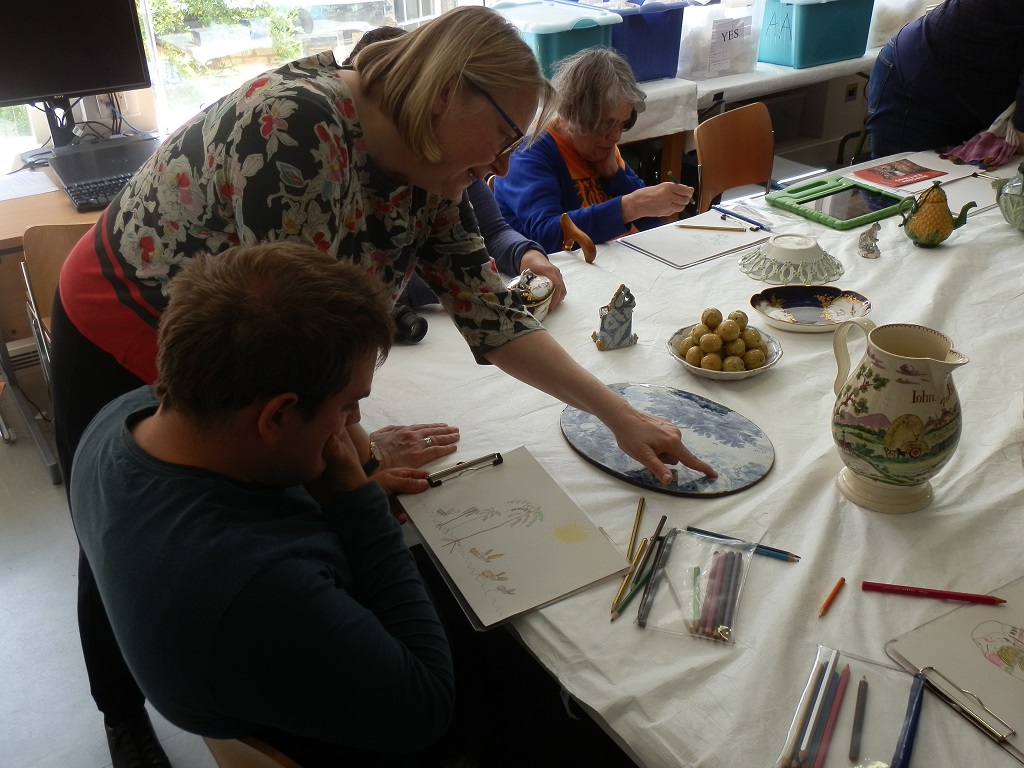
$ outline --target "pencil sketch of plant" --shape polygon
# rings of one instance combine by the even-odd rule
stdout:
[[[503,527],[529,527],[545,518],[543,512],[537,505],[525,500],[509,500],[507,509],[502,512],[492,508],[482,510],[476,507],[470,507],[448,520],[437,522],[436,527],[444,535],[441,541],[444,546],[450,546],[450,552],[470,538]],[[445,516],[454,514],[454,510],[438,511],[439,515]],[[456,529],[464,528],[464,530],[456,533]]]
[[[494,553],[493,548],[481,553],[476,547],[471,547],[469,550],[469,554],[485,562],[490,562],[498,558],[502,557],[504,553]]]
[[[484,578],[493,581],[509,581],[506,572],[495,573],[489,570],[481,570],[480,575]]]

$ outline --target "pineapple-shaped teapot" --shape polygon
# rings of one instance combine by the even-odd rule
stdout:
[[[939,182],[935,182],[933,186],[925,190],[917,197],[907,197],[900,203],[898,210],[903,220],[902,225],[907,235],[915,245],[923,247],[934,247],[947,239],[953,230],[966,223],[967,211],[977,205],[973,201],[965,204],[955,219],[949,209],[946,195]]]

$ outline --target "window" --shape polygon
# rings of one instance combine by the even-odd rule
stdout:
[[[240,0],[137,0],[146,39],[153,87],[150,91],[130,91],[118,96],[118,107],[122,115],[122,130],[172,130],[246,80],[281,63],[308,54],[333,49],[340,60],[344,58],[365,31],[387,24],[412,29],[460,3],[483,4],[481,0]],[[30,106],[0,108],[0,164],[7,168],[18,167],[13,158],[49,139],[45,121]],[[107,98],[86,97],[76,106],[76,119],[80,124],[92,119],[91,128],[110,123],[110,111],[96,105],[106,103]]]

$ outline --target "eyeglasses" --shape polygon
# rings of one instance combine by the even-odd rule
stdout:
[[[514,134],[513,138],[509,140],[499,153],[498,157],[509,155],[517,149],[524,140],[526,136],[504,111],[487,91],[478,88],[480,91],[512,130]]]
[[[635,125],[637,118],[637,111],[633,109],[628,119],[620,123],[613,118],[610,118],[602,122],[595,133],[595,135],[602,136],[607,134],[619,128],[624,133],[628,131]]]

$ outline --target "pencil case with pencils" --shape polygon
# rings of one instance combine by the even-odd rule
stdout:
[[[652,573],[650,583],[651,593],[648,607],[641,604],[638,620],[639,625],[663,631],[692,636],[730,645],[736,643],[736,623],[740,597],[748,566],[756,544],[750,542],[713,539],[678,530],[672,537],[669,549],[661,559],[661,572]]]
[[[818,645],[815,659],[801,692],[793,691],[798,700],[782,751],[775,765],[780,768],[848,768],[852,765],[878,765],[900,768],[909,766],[922,705],[923,682],[904,670]]]

